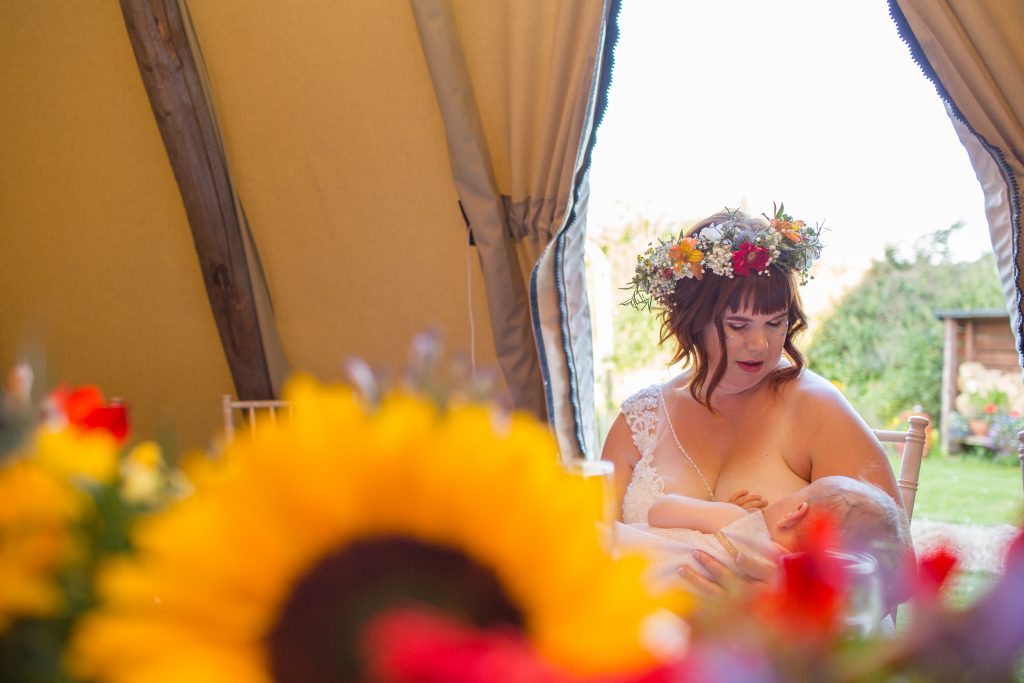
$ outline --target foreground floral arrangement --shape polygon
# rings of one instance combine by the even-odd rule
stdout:
[[[86,618],[73,644],[73,659],[85,675],[107,680],[347,680],[358,667],[357,637],[369,616],[412,599],[458,615],[479,626],[521,630],[546,660],[579,673],[636,669],[652,661],[639,642],[640,626],[658,604],[639,588],[639,562],[614,562],[603,552],[595,520],[601,508],[600,491],[560,472],[550,436],[540,426],[515,414],[498,429],[485,407],[452,407],[445,415],[421,398],[394,394],[371,414],[347,390],[320,387],[310,380],[296,380],[287,393],[295,415],[289,424],[232,444],[224,457],[238,466],[234,475],[140,524],[135,535],[137,557],[108,566],[99,578],[101,608]]]
[[[0,424],[5,452],[0,467],[0,679],[16,681],[529,681],[556,682],[1009,680],[1024,639],[1024,539],[1010,549],[1005,574],[970,609],[949,609],[940,597],[956,561],[944,552],[925,559],[909,577],[913,594],[911,626],[896,638],[848,632],[843,619],[851,588],[827,551],[834,546],[826,524],[805,551],[787,559],[782,581],[764,590],[697,602],[677,594],[653,596],[642,587],[640,559],[610,557],[598,524],[604,509],[600,485],[564,473],[547,430],[526,417],[458,399],[438,401],[410,391],[388,391],[374,404],[348,390],[298,377],[287,390],[294,414],[288,424],[265,425],[216,454],[190,457],[179,467],[167,464],[154,443],[128,446],[127,410],[91,388],[53,393],[43,403],[42,418],[17,380],[5,392]]]
[[[105,401],[97,387],[57,388],[37,406],[30,401],[31,371],[23,365],[10,372],[0,403],[0,673],[0,681],[72,681],[62,666],[62,655],[76,621],[94,601],[93,576],[103,558],[129,550],[128,529],[132,519],[161,505],[182,491],[167,473],[158,445],[143,441],[126,450],[128,431],[127,407]]]
[[[26,527],[53,548],[47,554],[21,552],[25,580],[13,588],[26,605],[12,605],[3,639],[21,640],[47,619],[70,633],[65,643],[49,642],[49,676],[63,662],[63,677],[102,681],[201,680],[253,681],[356,680],[369,668],[363,642],[373,618],[394,608],[427,609],[470,626],[519,634],[551,669],[573,677],[643,671],[657,661],[643,636],[658,625],[659,607],[681,608],[680,596],[655,598],[641,588],[639,559],[612,560],[598,525],[604,503],[599,483],[572,477],[559,468],[554,441],[545,428],[521,415],[499,413],[487,405],[451,404],[442,409],[426,398],[395,391],[373,408],[343,387],[324,387],[300,377],[287,389],[294,416],[286,425],[263,425],[251,439],[242,437],[217,456],[190,465],[191,482],[177,488],[164,484],[154,509],[126,510],[126,465],[140,460],[137,446],[118,465],[120,441],[108,430],[31,428],[19,448],[6,459],[0,483],[25,488],[23,470],[31,470],[64,498],[38,486],[12,501],[21,517],[1,529],[0,537]],[[101,549],[88,528],[117,518],[131,521],[121,526],[118,553]],[[75,607],[60,599],[61,587],[72,573],[80,577]],[[84,476],[73,468],[78,458],[103,476]],[[95,506],[112,492],[120,501],[116,509]],[[26,501],[49,499],[42,516]],[[8,563],[0,555],[0,577]]]

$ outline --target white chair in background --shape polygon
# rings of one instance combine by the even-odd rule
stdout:
[[[278,413],[286,410],[287,416],[291,416],[291,406],[287,401],[279,400],[233,400],[230,395],[224,395],[222,402],[225,438],[229,444],[233,439],[235,434],[235,413],[240,413],[243,422],[249,425],[250,434],[254,433],[258,416],[266,416],[272,424],[276,424]]]
[[[926,430],[930,421],[922,416],[909,416],[907,431],[885,430],[873,430],[878,442],[902,444],[901,463],[897,478],[897,483],[901,499],[909,524],[912,518],[926,438]],[[883,622],[883,633],[894,634],[898,608],[894,606]]]
[[[929,424],[929,419],[921,416],[912,416],[908,418],[909,425],[907,431],[873,430],[878,441],[885,443],[903,443],[900,469],[896,479],[904,508],[909,522],[912,518],[926,438],[926,429]]]

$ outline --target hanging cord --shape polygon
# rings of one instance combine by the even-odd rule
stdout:
[[[470,338],[470,348],[471,378],[476,378],[475,336],[475,324],[473,312],[472,281],[471,245],[467,241],[466,250],[467,302]]]
[[[460,198],[458,205],[467,230],[466,252],[467,304],[470,338],[470,361],[471,379],[476,379],[475,331],[475,322],[473,314],[472,275],[471,248],[476,246],[469,219],[467,215],[464,207]]]

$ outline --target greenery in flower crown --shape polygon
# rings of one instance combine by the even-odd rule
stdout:
[[[737,276],[770,275],[769,267],[773,265],[798,273],[801,285],[807,283],[812,262],[820,256],[822,245],[820,241],[821,225],[812,227],[784,212],[784,203],[773,208],[773,217],[765,216],[769,225],[749,236],[741,230],[739,211],[729,211],[729,218],[722,222],[710,224],[691,237],[681,230],[677,236],[650,246],[638,256],[634,277],[626,288],[632,290],[631,298],[623,304],[640,309],[649,309],[656,304],[668,308],[677,281],[692,278],[701,279],[709,272],[714,275],[731,278]]]

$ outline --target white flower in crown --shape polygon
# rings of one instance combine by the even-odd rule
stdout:
[[[718,241],[712,245],[705,253],[704,266],[717,275],[732,278],[734,274],[733,270],[732,247],[731,243],[727,241]]]
[[[698,235],[699,239],[714,243],[723,240],[725,237],[721,226],[717,224],[711,224],[700,231]]]

